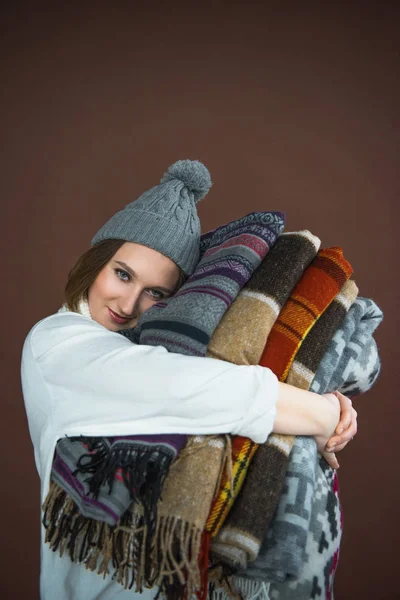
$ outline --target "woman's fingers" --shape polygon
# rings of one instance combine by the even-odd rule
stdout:
[[[348,442],[342,444],[340,444],[333,447],[332,452],[338,452],[345,448],[347,446]]]
[[[333,436],[328,441],[324,447],[325,442],[316,438],[319,451],[329,465],[334,469],[338,469],[339,465],[335,453],[343,449],[353,438],[357,432],[357,413],[353,407],[350,399],[339,392],[334,392],[334,395],[338,398],[340,406],[340,419]]]
[[[350,426],[352,422],[352,401],[347,397],[338,391],[334,393],[339,400],[341,411],[340,419],[338,424],[336,428],[336,433],[340,435],[340,434]]]
[[[339,468],[339,464],[336,457],[334,453],[324,451],[322,454],[323,458],[325,459],[329,466],[330,466],[334,469],[338,469]]]
[[[351,412],[351,420],[349,426],[339,435],[336,434],[329,439],[327,445],[327,450],[331,452],[336,452],[342,450],[346,446],[348,442],[352,440],[357,433],[357,413],[352,407]]]

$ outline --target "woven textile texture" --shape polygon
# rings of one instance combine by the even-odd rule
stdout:
[[[272,598],[276,600],[307,600],[311,598],[333,598],[333,581],[338,560],[342,526],[341,509],[338,493],[338,476],[317,453],[315,441],[311,438],[299,436],[296,440],[290,456],[284,485],[277,510],[265,537],[258,557],[245,571],[232,578],[233,587],[245,597]],[[380,370],[380,365],[376,343],[372,336],[383,317],[382,312],[372,300],[359,297],[354,301],[340,326],[334,334],[329,346],[323,357],[311,385],[311,390],[320,393],[336,389],[345,392],[350,389],[364,392],[372,387]],[[212,598],[223,600],[227,595],[223,590],[216,590]],[[292,372],[297,375],[304,367]],[[309,379],[310,372],[302,373]],[[294,363],[300,363],[298,354]]]
[[[249,561],[256,559],[265,533],[270,523],[279,499],[286,471],[289,453],[293,445],[294,436],[281,436],[272,434],[267,442],[259,447],[251,463],[245,482],[225,523],[220,531],[211,547],[213,558],[216,562],[227,564],[231,569],[238,570],[245,569]],[[344,301],[348,305],[357,294],[354,284],[349,282],[335,298],[319,296],[319,314],[312,300],[313,290],[319,292],[321,287],[332,292],[334,288],[330,279],[332,270],[328,262],[320,261],[324,268],[313,269],[314,263],[318,262],[321,254],[325,257],[325,251],[321,251],[294,289],[282,312],[287,308],[290,312],[291,327],[290,334],[297,330],[298,349],[303,348],[303,357],[308,359],[308,363],[318,364],[328,346],[332,335],[345,314]],[[280,360],[279,353],[285,354],[293,363],[293,354],[288,352],[280,337],[279,344],[274,350],[271,346],[269,351],[277,362]],[[336,269],[335,274],[346,272],[346,278],[350,275],[351,269],[340,253],[336,252],[343,270]],[[313,305],[314,315],[314,327],[310,326],[310,317],[304,318],[304,307],[307,303],[308,311]],[[285,321],[279,317],[275,326],[280,327]],[[307,294],[302,292],[302,302],[299,301],[299,290],[307,290]],[[304,280],[309,278],[313,285],[304,286]],[[304,381],[303,389],[308,389],[310,384]],[[282,365],[282,372],[286,372],[286,365]],[[316,326],[322,318],[322,325]],[[316,327],[316,335],[311,334]],[[337,281],[343,280],[337,275]],[[327,279],[330,285],[324,285]],[[308,336],[312,340],[307,344]],[[313,343],[316,338],[320,343]],[[307,337],[305,331],[310,333]]]
[[[289,460],[284,483],[278,506],[270,527],[264,537],[260,552],[256,560],[243,572],[244,576],[258,580],[271,582],[292,580],[297,578],[305,560],[304,551],[310,527],[315,529],[315,522],[311,523],[311,513],[314,508],[314,518],[320,521],[325,517],[329,487],[324,487],[325,495],[321,495],[318,507],[315,492],[316,479],[318,474],[318,459],[315,439],[301,436],[296,439]],[[343,324],[350,306],[355,301],[358,291],[354,281],[348,281],[310,332],[302,346],[303,352],[296,357],[289,375],[293,372],[293,368],[297,362],[296,379],[304,367],[307,376],[302,375],[300,382],[307,382],[307,389],[314,377],[310,369],[311,364],[318,365],[314,359],[318,354],[322,356],[321,366],[325,360],[334,331]],[[341,528],[337,527],[337,536],[331,539],[332,543],[320,546],[323,557],[327,563],[339,548]],[[302,362],[307,362],[308,366],[304,366]]]
[[[225,316],[220,322],[211,339],[207,349],[207,355],[237,364],[258,365],[269,334],[283,306],[286,302],[293,288],[316,255],[320,246],[320,239],[306,230],[297,232],[283,232],[249,281],[240,292]]]
[[[208,355],[240,364],[250,362],[258,365],[267,339],[281,308],[302,275],[304,270],[316,256],[320,244],[320,240],[307,231],[301,231],[281,235],[273,247],[221,321],[210,342]],[[242,486],[248,467],[257,447],[251,440],[233,437],[232,446],[234,452],[232,456],[233,472],[238,475],[231,480],[223,476],[219,493],[215,499],[205,528],[214,538],[227,516]],[[284,268],[280,269],[280,262],[283,261]]]

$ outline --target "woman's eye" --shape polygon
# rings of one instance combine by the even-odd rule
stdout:
[[[115,269],[115,271],[117,275],[122,281],[126,282],[130,281],[130,277],[128,273],[125,271],[121,269]]]
[[[151,297],[155,300],[157,301],[161,300],[165,297],[163,293],[157,290],[149,290],[148,292]]]

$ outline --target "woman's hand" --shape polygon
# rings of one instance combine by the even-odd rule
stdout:
[[[339,392],[335,392],[331,394],[323,394],[323,396],[333,402],[333,397],[335,397],[339,403],[340,407],[340,419],[333,433],[324,445],[325,440],[325,436],[317,436],[316,439],[319,451],[331,467],[336,469],[340,466],[334,453],[343,449],[353,438],[357,432],[357,413],[353,407],[351,400]]]
[[[356,423],[357,414],[352,408],[350,399],[339,393],[329,393],[320,395],[316,393],[300,389],[284,383],[278,382],[278,395],[273,429],[274,433],[290,435],[300,435],[313,436],[317,443],[318,451],[325,459],[331,467],[335,468],[339,467],[334,451],[342,449],[355,434],[357,430]]]
[[[337,391],[338,392],[333,392],[339,401],[341,411],[340,420],[334,434],[330,439],[327,445],[327,450],[331,452],[337,452],[343,449],[349,441],[351,441],[357,432],[357,413],[352,406],[352,401],[341,393]]]

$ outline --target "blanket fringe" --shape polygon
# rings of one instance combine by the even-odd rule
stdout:
[[[105,577],[110,574],[110,563],[118,582],[126,589],[131,589],[136,583],[136,591],[141,592],[145,581],[145,572],[147,539],[147,530],[143,522],[143,512],[136,503],[125,513],[116,526],[111,526],[103,522],[90,519],[81,515],[76,504],[59,485],[52,482],[45,502],[43,506],[43,524],[46,530],[45,540],[54,552],[58,552],[62,556],[66,553],[72,561],[85,564],[85,568]]]
[[[180,597],[191,598],[193,594],[201,593],[202,583],[202,575],[199,560],[203,531],[194,525],[175,517],[165,516],[159,518],[153,545],[151,563],[153,567],[149,582],[151,586],[158,585],[161,591],[170,599],[178,597],[177,592],[181,589]]]
[[[111,493],[115,480],[116,474],[120,473],[132,501],[139,503],[143,508],[143,516],[151,538],[156,528],[157,516],[157,506],[165,480],[175,456],[165,450],[161,452],[159,447],[153,447],[141,446],[137,443],[128,443],[123,440],[116,441],[111,445],[103,438],[91,438],[82,436],[69,438],[69,442],[78,443],[88,451],[79,458],[73,475],[86,475],[85,483],[89,486],[89,494],[94,498],[98,498],[101,488],[108,485],[109,493]]]
[[[209,585],[208,600],[270,600],[269,590],[270,583],[252,580],[247,578],[235,576],[221,576],[217,568],[213,573],[211,581]]]
[[[110,574],[110,569],[118,582],[126,589],[132,589],[135,584],[135,592],[142,592],[144,588],[159,586],[160,592],[170,600],[183,600],[196,594],[203,599],[207,588],[207,578],[204,572],[208,566],[208,555],[209,535],[204,538],[203,531],[194,525],[173,517],[159,517],[153,540],[148,540],[149,533],[143,518],[143,508],[135,502],[115,526],[84,517],[80,512],[76,504],[58,484],[52,482],[43,509],[43,524],[46,530],[45,540],[54,552],[58,552],[62,556],[66,553],[72,561],[84,564],[85,568],[105,577]]]
[[[88,451],[77,460],[77,467],[73,473],[74,477],[79,473],[88,475],[85,480],[89,488],[90,495],[97,498],[102,487],[107,485],[111,493],[116,474],[119,470],[132,500],[137,498],[143,502],[154,504],[159,499],[165,478],[174,459],[174,455],[166,451],[160,451],[159,447],[140,446],[138,442],[128,442],[121,440],[116,441],[111,445],[102,438],[93,438],[81,436],[69,438],[69,442],[81,444]]]

